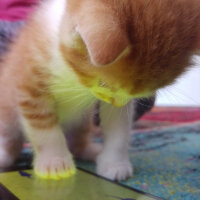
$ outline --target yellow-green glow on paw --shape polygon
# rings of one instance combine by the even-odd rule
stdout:
[[[55,172],[51,172],[47,170],[46,172],[42,172],[35,170],[35,173],[37,177],[44,179],[56,180],[60,180],[66,178],[68,178],[72,176],[76,173],[76,169],[74,166],[74,168],[63,170],[65,171],[56,171],[55,169]]]

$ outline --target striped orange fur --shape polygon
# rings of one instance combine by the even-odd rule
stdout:
[[[5,141],[0,149],[7,157],[11,157],[9,162],[0,163],[0,167],[10,165],[17,157],[21,149],[22,130],[27,133],[35,149],[36,153],[34,164],[34,170],[39,177],[57,179],[61,177],[67,177],[75,172],[72,158],[63,135],[63,124],[74,134],[72,138],[75,147],[71,147],[71,151],[77,156],[83,156],[88,158],[85,152],[94,159],[100,148],[93,145],[90,139],[91,131],[91,115],[89,111],[95,101],[93,95],[116,106],[130,106],[126,103],[134,98],[147,96],[155,93],[158,89],[170,84],[190,66],[191,56],[197,53],[200,48],[200,0],[194,0],[112,0],[49,0],[43,2],[36,10],[10,48],[10,52],[5,57],[4,61],[1,65],[0,78],[0,91],[2,95],[0,99],[0,139]],[[115,178],[119,179],[130,176],[131,172],[130,161],[126,161],[127,169],[119,178],[120,173],[116,170]],[[67,121],[61,121],[60,110],[66,114]],[[63,75],[66,86],[62,85]],[[56,98],[58,93],[63,98]],[[15,154],[11,149],[13,145]],[[123,128],[127,129],[128,125]],[[114,163],[114,167],[118,166]]]

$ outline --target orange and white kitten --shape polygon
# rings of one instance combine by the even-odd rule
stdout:
[[[29,21],[14,44],[1,67],[0,82],[0,167],[10,166],[20,153],[22,142],[22,131],[26,132],[32,143],[35,151],[34,168],[37,175],[44,178],[58,179],[62,177],[67,177],[75,172],[72,156],[66,144],[63,129],[65,128],[72,133],[73,141],[77,146],[72,151],[86,159],[94,159],[101,147],[90,142],[88,138],[87,115],[97,99],[102,100],[100,110],[102,128],[105,135],[103,148],[96,160],[97,164],[97,173],[108,178],[121,180],[131,176],[133,171],[128,154],[129,133],[132,121],[132,109],[134,98],[149,96],[155,93],[157,89],[172,83],[178,75],[185,71],[190,64],[191,56],[200,50],[200,0],[194,0],[152,0],[45,0]]]

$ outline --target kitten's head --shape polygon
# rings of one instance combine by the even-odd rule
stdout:
[[[98,98],[117,106],[121,106],[127,103],[131,98],[147,96],[152,94],[158,89],[163,87],[173,82],[190,64],[191,56],[200,49],[200,0],[166,0],[162,1],[158,0],[77,0],[68,0],[67,11],[61,30],[61,50],[66,60],[76,73],[82,83],[89,88]]]

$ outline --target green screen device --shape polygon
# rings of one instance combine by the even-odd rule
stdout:
[[[162,199],[125,186],[119,184],[108,180],[91,173],[84,170],[78,169],[76,175],[68,178],[57,181],[53,180],[42,180],[35,177],[33,172],[30,168],[30,170],[22,170],[7,172],[0,173],[0,199],[5,200],[18,200],[16,199],[25,200],[156,200],[163,200]]]

